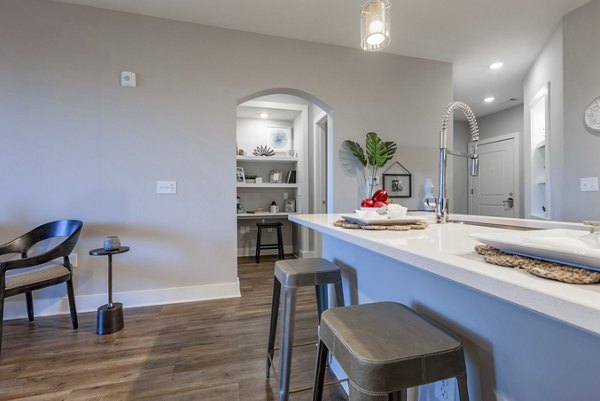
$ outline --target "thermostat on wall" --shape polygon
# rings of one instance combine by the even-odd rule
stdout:
[[[123,87],[136,87],[136,74],[133,72],[126,71],[122,71],[120,75],[120,86]]]

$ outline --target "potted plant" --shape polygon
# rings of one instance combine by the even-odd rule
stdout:
[[[363,167],[363,175],[365,182],[365,198],[369,198],[373,197],[375,179],[379,168],[383,167],[388,161],[392,159],[397,148],[396,142],[391,141],[385,142],[374,132],[369,132],[366,134],[365,147],[364,151],[360,144],[351,140],[344,141],[345,145],[347,146]]]

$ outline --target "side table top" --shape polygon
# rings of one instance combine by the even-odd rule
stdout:
[[[110,255],[128,252],[131,249],[127,246],[121,246],[121,247],[114,249],[110,250],[106,250],[103,248],[99,248],[89,251],[89,254],[93,256],[101,256]]]

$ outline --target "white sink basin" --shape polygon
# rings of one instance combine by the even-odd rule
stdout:
[[[507,252],[589,269],[600,271],[600,233],[591,234],[585,231],[565,229],[548,229],[550,230],[526,231],[506,231],[490,233],[470,234],[474,238],[483,243]]]

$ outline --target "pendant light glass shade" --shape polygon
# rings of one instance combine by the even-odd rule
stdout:
[[[389,45],[390,41],[390,15],[391,5],[388,0],[368,0],[361,9],[361,46],[363,50],[370,51],[375,51],[383,49]]]

